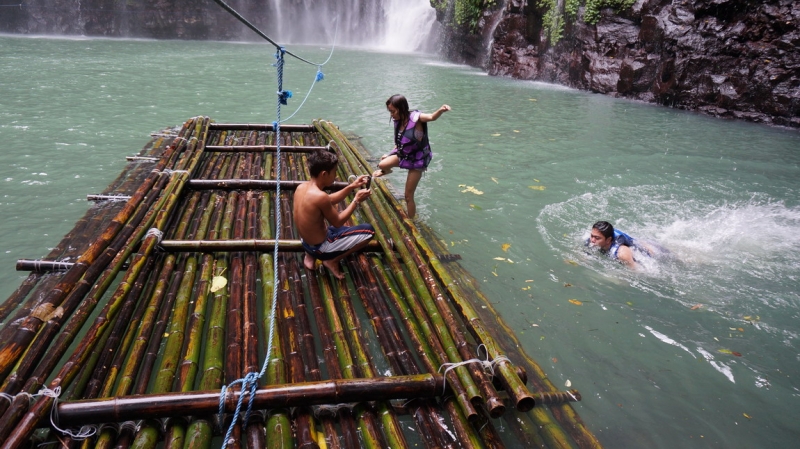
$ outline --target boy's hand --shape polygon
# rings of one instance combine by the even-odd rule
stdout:
[[[355,195],[355,200],[358,204],[362,202],[371,196],[371,189],[361,189],[363,190],[358,190]]]
[[[350,185],[356,188],[362,187],[362,186],[366,185],[368,180],[369,180],[369,175],[362,175],[353,180]]]

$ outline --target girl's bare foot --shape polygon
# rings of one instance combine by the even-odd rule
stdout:
[[[305,268],[309,270],[313,270],[315,266],[315,259],[308,254],[309,253],[306,253],[303,261]]]
[[[338,261],[326,260],[321,263],[338,279],[344,279],[345,275],[340,270]]]

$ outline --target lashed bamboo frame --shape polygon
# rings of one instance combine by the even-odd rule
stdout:
[[[364,158],[336,127],[322,120],[311,125],[281,126],[282,135],[276,137],[270,125],[223,125],[202,117],[187,121],[178,136],[157,158],[156,168],[113,221],[66,273],[34,274],[0,311],[20,318],[14,326],[0,329],[9,338],[0,350],[1,391],[8,394],[35,393],[40,386],[63,387],[63,400],[215,390],[261,367],[272,292],[278,288],[278,326],[262,387],[313,381],[377,378],[378,370],[390,369],[392,376],[431,374],[444,365],[473,358],[478,344],[484,345],[491,356],[509,355],[495,364],[497,379],[490,378],[481,363],[471,362],[443,372],[450,390],[436,401],[417,396],[400,407],[388,401],[392,394],[340,408],[337,416],[305,406],[257,411],[247,423],[237,423],[230,447],[248,446],[409,447],[409,437],[428,447],[503,447],[509,437],[498,434],[493,419],[526,410],[513,432],[518,440],[549,447],[600,447],[568,404],[533,408],[535,402],[575,400],[577,393],[558,392],[531,359],[518,352],[509,352],[484,324],[470,298],[483,299],[476,287],[451,281],[456,276],[468,276],[455,264],[445,267],[435,255],[446,251],[428,242],[380,181],[373,183],[373,194],[353,219],[371,222],[378,231],[376,241],[363,253],[346,259],[347,281],[304,270],[296,244],[281,247],[278,285],[272,282],[273,261],[263,242],[274,243],[273,216],[279,209],[283,215],[282,242],[296,239],[290,213],[292,188],[307,177],[304,152],[336,142],[340,158],[340,178],[371,171]],[[160,423],[157,414],[115,431],[105,427],[93,440],[95,447],[207,447],[228,423],[206,410]],[[40,396],[29,409],[25,397],[19,394],[11,404],[0,402],[0,439],[4,449],[25,445],[48,416],[54,400]],[[283,153],[282,198],[264,188],[275,176],[273,163],[277,137],[290,151]],[[60,278],[58,287],[37,303],[25,298],[42,279]],[[226,286],[212,293],[210,286],[215,275],[230,279]],[[529,392],[524,382],[532,374],[537,391]],[[171,243],[184,246],[180,252],[163,252]],[[70,355],[69,351],[79,332],[86,334]],[[148,230],[163,229],[165,240]],[[407,424],[413,424],[418,431],[407,434]],[[360,325],[366,312],[370,326]]]

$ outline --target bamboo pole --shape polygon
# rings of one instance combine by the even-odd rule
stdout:
[[[254,407],[260,409],[282,408],[351,402],[403,399],[413,397],[430,398],[440,394],[444,386],[443,376],[434,374],[422,374],[411,376],[400,376],[331,380],[293,383],[286,385],[270,385],[258,389],[252,399]],[[175,416],[216,413],[220,405],[220,391],[193,391],[182,393],[167,393],[59,402],[58,415],[63,425],[112,422],[121,422],[146,418],[153,419]],[[228,389],[223,399],[223,407],[226,414],[235,411],[241,392]]]
[[[218,240],[164,240],[160,243],[160,247],[166,251],[175,252],[237,252],[242,251],[267,252],[273,249],[275,244],[275,239],[254,239],[238,238],[240,239]],[[279,242],[279,252],[303,252],[304,250],[300,241],[295,239],[281,239]],[[381,251],[384,249],[377,243],[370,242],[365,249],[368,251]]]
[[[278,146],[274,145],[210,145],[206,147],[206,151],[211,152],[276,152]],[[310,153],[320,149],[325,149],[328,147],[320,146],[285,145],[287,146],[281,146],[281,152],[286,153]]]
[[[16,448],[26,440],[35,429],[35,423],[43,416],[52,405],[53,397],[45,397],[38,400],[19,422],[3,444],[2,448]],[[143,241],[138,253],[130,263],[130,268],[114,296],[107,305],[108,313],[113,315],[116,311],[115,307],[120,299],[126,295],[131,281],[135,278],[142,266],[144,260],[154,249],[158,239],[157,235],[149,234]],[[155,222],[159,228],[164,226],[170,213],[177,202],[177,198],[184,185],[190,171],[196,164],[198,156],[203,152],[201,148],[184,161],[189,170],[185,172],[175,172],[171,175],[175,181],[171,184],[174,188],[163,208],[160,209],[156,217]],[[50,383],[50,388],[54,389],[62,384],[70,384],[75,374],[75,366],[80,364],[86,357],[86,345],[82,344]],[[106,321],[97,321],[86,335],[97,335],[106,325]],[[9,425],[4,423],[2,428],[4,434]]]
[[[48,295],[42,303],[53,309],[59,307],[64,299],[82,279],[85,283],[90,283],[94,280],[83,277],[89,268],[106,249],[123,227],[153,186],[160,174],[154,172],[142,185],[119,213],[115,216],[101,235],[77,261],[75,265],[67,272],[59,283]],[[12,364],[31,341],[44,321],[39,313],[33,313],[19,327],[18,331],[8,344],[0,348],[0,377],[4,377],[10,369]],[[179,147],[184,144],[181,140],[177,146],[173,146],[171,153],[176,153],[180,151]],[[156,170],[162,170],[164,166],[160,164]]]
[[[274,126],[271,124],[242,124],[220,123],[211,123],[208,130],[225,130],[232,131],[236,130],[259,131],[274,131]],[[314,131],[314,127],[310,125],[297,125],[281,124],[280,127],[283,132],[294,131],[302,132],[305,131],[309,132]]]
[[[189,187],[195,190],[210,189],[221,190],[219,189],[230,190],[275,190],[278,181],[271,179],[194,179],[189,182]],[[295,190],[303,181],[285,180],[280,180],[281,191],[286,190],[286,191]],[[340,190],[349,184],[341,181],[337,181],[325,189],[329,191],[336,191]]]
[[[137,221],[142,220],[146,226],[141,226],[138,233],[134,232],[130,222],[110,245],[108,250],[97,260],[107,260],[114,256],[108,266],[98,263],[89,268],[86,275],[100,280],[94,286],[82,280],[77,287],[68,294],[61,306],[66,310],[75,310],[74,315],[62,329],[62,324],[66,319],[65,312],[57,310],[45,322],[44,328],[40,331],[14,371],[6,380],[2,388],[4,393],[15,393],[19,391],[30,393],[37,391],[56,364],[66,351],[77,333],[117,274],[133,247],[129,245],[122,251],[118,250],[129,234],[135,239],[144,234],[144,230],[152,219],[148,207],[141,207],[137,214]],[[14,401],[5,412],[0,422],[0,437],[4,437],[11,427],[21,416],[28,405],[26,401]],[[61,332],[52,346],[52,337],[60,328]],[[87,300],[83,295],[92,287]],[[158,203],[162,205],[165,197],[162,196]],[[147,213],[151,218],[141,218]],[[148,201],[141,206],[150,205]],[[45,358],[39,362],[43,353]],[[95,276],[94,272],[103,272]],[[6,404],[0,403],[0,408]]]

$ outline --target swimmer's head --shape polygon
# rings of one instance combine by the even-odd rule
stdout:
[[[598,221],[593,226],[589,238],[589,246],[596,246],[604,250],[608,250],[610,247],[613,240],[614,230],[613,225],[606,221]]]

